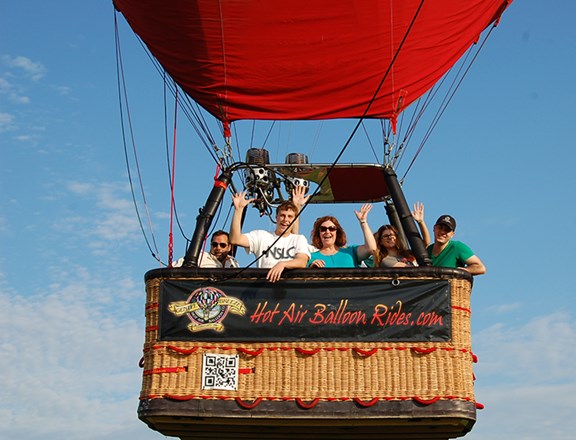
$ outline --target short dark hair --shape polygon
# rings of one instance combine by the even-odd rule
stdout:
[[[228,241],[229,241],[229,233],[223,230],[218,230],[214,232],[211,237],[212,241],[216,236],[224,235],[226,236]]]

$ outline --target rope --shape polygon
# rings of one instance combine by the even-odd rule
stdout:
[[[120,45],[120,40],[117,16],[116,11],[114,15],[115,33],[116,59],[117,81],[117,90],[118,94],[124,154],[133,203],[136,213],[140,228],[148,248],[152,255],[158,262],[162,263],[158,256],[159,251],[157,247],[145,196],[143,190],[142,182],[137,157],[133,130],[128,103],[127,92]],[[142,191],[142,195],[148,216],[148,220],[152,241],[155,249],[153,249],[144,228],[136,199],[129,158],[126,136],[124,117],[124,113],[126,113],[131,138]],[[127,107],[124,111],[122,96]]]
[[[169,231],[168,254],[168,267],[172,267],[173,255],[173,223],[175,207],[175,182],[176,160],[177,134],[177,126],[178,96],[178,90],[176,90],[174,112],[173,141],[172,163],[171,182],[171,193],[170,214]]]

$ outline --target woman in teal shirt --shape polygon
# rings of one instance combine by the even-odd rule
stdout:
[[[354,245],[346,247],[347,240],[345,232],[336,218],[332,216],[324,216],[319,218],[315,221],[311,236],[312,244],[320,250],[312,253],[308,267],[321,268],[325,267],[329,268],[338,267],[348,268],[359,267],[360,262],[371,256],[376,249],[376,242],[367,222],[367,217],[369,212],[372,208],[372,204],[366,204],[361,207],[360,211],[354,211],[359,222],[364,236],[365,241],[363,245]]]

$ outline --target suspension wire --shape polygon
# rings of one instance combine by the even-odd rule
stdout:
[[[374,102],[379,92],[387,78],[407,38],[411,31],[425,0],[422,0],[415,13],[410,24],[397,49],[389,65],[366,108],[351,132],[349,136],[324,176],[313,193],[299,211],[292,222],[288,227],[289,228],[294,224],[307,207],[309,203],[317,194],[328,177],[352,141]],[[282,236],[281,234],[273,242],[261,255],[239,271],[229,277],[219,280],[221,282],[238,277],[247,269],[257,262],[261,258],[275,245]]]
[[[118,94],[124,154],[133,203],[142,233],[148,248],[152,256],[161,264],[163,264],[160,258],[150,217],[148,207],[143,189],[141,175],[136,152],[133,128],[128,104],[127,91],[123,66],[117,15],[115,11],[114,15],[115,37],[117,85],[117,90]],[[127,138],[125,128],[124,113],[126,113],[127,122],[133,147],[134,154],[141,188],[144,205],[146,209],[152,242],[154,247],[153,249],[147,235],[142,221],[136,198],[133,180],[130,165],[130,161],[128,153]],[[125,110],[122,104],[125,102]],[[121,98],[124,97],[124,102]]]
[[[175,190],[175,185],[171,168],[171,161],[169,149],[168,122],[167,100],[166,91],[167,87],[167,83],[165,80],[164,85],[164,119],[165,133],[165,146],[166,158],[167,170],[170,188],[170,193],[173,194]],[[185,233],[180,220],[177,209],[175,197],[173,195],[173,208],[174,216],[181,235],[186,241],[190,241],[189,240]],[[176,133],[173,135],[176,136]]]
[[[314,154],[319,143],[320,138],[320,134],[323,129],[324,122],[322,119],[319,124],[317,126],[316,130],[312,144],[312,148],[310,150],[310,156],[312,157],[313,153]]]
[[[362,123],[362,127],[369,144],[373,154],[377,162],[378,162],[378,157],[371,139],[367,130],[366,126],[363,121]]]
[[[256,120],[252,121],[252,126],[250,142],[250,147],[253,147],[254,145],[254,138],[255,128],[255,124]]]
[[[269,129],[267,134],[263,143],[263,148],[265,147],[271,134],[274,127],[277,121],[275,120],[273,120],[271,125]]]
[[[433,119],[433,122],[429,128],[416,153],[402,177],[404,179],[412,167],[416,159],[421,152],[427,140],[438,123],[452,99],[470,70],[491,34],[497,24],[494,24],[487,33],[478,47],[467,66],[463,63],[460,68],[454,82],[451,86],[451,93],[446,96],[439,110]],[[468,52],[472,53],[472,46]],[[464,71],[460,76],[460,72],[464,69]],[[467,54],[466,61],[468,56]]]
[[[187,104],[182,106],[181,109],[187,118],[208,152],[212,157],[215,163],[220,162],[212,150],[218,148],[208,128],[208,126],[202,116],[200,111],[195,111],[190,101],[190,99],[185,93],[185,101],[179,101]],[[157,59],[154,58],[140,37],[136,34],[137,40],[153,65],[161,76],[164,76],[164,70]],[[174,97],[177,86],[175,82],[173,86],[170,82],[164,82]]]
[[[172,166],[171,179],[171,190],[170,213],[169,232],[168,255],[168,267],[172,267],[173,255],[173,221],[175,209],[175,183],[176,161],[177,133],[178,90],[176,89],[174,108],[173,138]]]

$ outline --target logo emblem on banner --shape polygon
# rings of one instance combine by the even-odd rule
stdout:
[[[191,322],[187,327],[191,332],[197,332],[205,330],[213,330],[221,333],[224,329],[222,322],[229,312],[243,316],[246,312],[246,308],[243,302],[237,298],[226,296],[223,291],[214,287],[202,287],[193,291],[186,301],[176,301],[168,304],[168,311],[178,317],[187,315]]]

